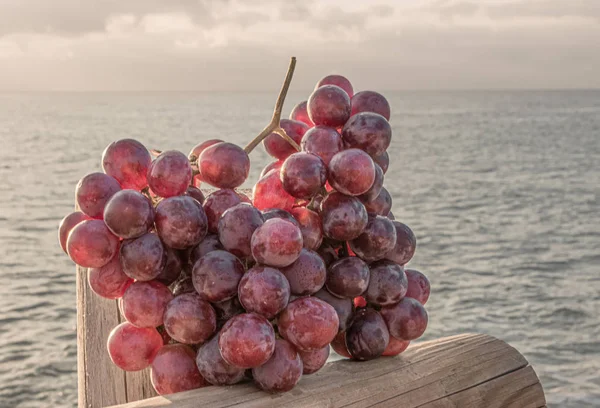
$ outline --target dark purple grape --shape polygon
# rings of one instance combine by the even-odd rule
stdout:
[[[277,133],[273,132],[263,140],[263,145],[268,154],[279,160],[284,160],[289,156],[297,151],[289,142]],[[290,136],[299,146],[304,135],[309,128],[304,122],[287,119],[282,119],[279,124],[289,137]]]
[[[261,389],[270,392],[283,392],[291,390],[297,383],[302,375],[303,369],[303,363],[298,353],[292,344],[283,339],[277,339],[275,345],[274,352],[268,361],[259,367],[253,368],[252,373],[255,384]]]
[[[219,349],[224,360],[230,364],[240,368],[253,368],[258,367],[267,362],[274,352],[276,342],[274,329],[266,318],[254,313],[244,313],[233,317],[227,322],[220,332],[218,341]]]
[[[162,152],[152,163],[148,170],[148,183],[153,192],[159,196],[166,198],[180,195],[184,193],[192,181],[192,169],[189,161],[185,155],[179,151],[172,150]]]
[[[359,198],[363,203],[367,203],[376,199],[379,195],[383,187],[384,179],[384,175],[382,170],[379,165],[375,164],[375,178],[373,184],[369,190],[363,195],[359,196]]]
[[[96,219],[102,219],[105,206],[112,196],[122,189],[116,179],[103,173],[96,172],[87,175],[80,179],[76,187],[76,200],[80,210],[87,215]]]
[[[283,164],[283,160],[279,160],[270,163],[266,166],[265,167],[260,174],[259,179],[265,176],[270,171],[275,169],[279,171],[281,167]]]
[[[132,139],[123,139],[114,142],[107,146],[102,155],[102,165],[103,169],[106,174],[115,178],[120,184],[123,189],[143,190],[148,184],[147,179],[147,173],[152,160],[149,151],[139,142]]]
[[[350,326],[346,331],[346,346],[351,356],[355,359],[361,361],[371,360],[381,356],[388,346],[390,337],[388,329],[384,320],[378,312],[372,309],[360,309],[355,313]]]
[[[107,203],[104,209],[104,220],[109,229],[116,235],[124,239],[129,239],[138,237],[148,232],[152,226],[154,221],[154,209],[150,200],[138,191],[130,190],[121,190],[114,194]]]
[[[128,322],[123,322],[112,330],[108,337],[107,344],[108,353],[111,360],[116,366],[126,371],[139,371],[149,366],[152,362],[159,351],[163,346],[163,340],[161,336],[155,328],[140,328],[135,326]]]
[[[302,250],[297,260],[290,265],[281,269],[281,271],[285,276],[289,282],[290,289],[291,293],[298,296],[314,294],[322,288],[325,283],[326,275],[326,267],[322,258],[315,252],[311,250],[303,249]]]
[[[299,103],[295,106],[290,114],[289,119],[298,121],[302,122],[306,124],[310,127],[314,126],[314,124],[310,118],[308,114],[307,107],[308,101],[304,101]]]
[[[375,156],[372,156],[373,161],[380,166],[384,175],[387,171],[389,166],[389,156],[387,152],[387,151]]]
[[[290,295],[290,285],[284,275],[278,270],[273,268],[261,266],[255,266],[247,271],[240,280],[238,291],[238,295],[240,302],[247,312],[253,312],[261,315],[268,319],[272,319],[287,306]]]
[[[166,260],[164,268],[162,269],[160,273],[155,279],[155,280],[164,284],[168,286],[177,280],[181,274],[183,267],[183,265],[180,254],[175,250],[166,246]]]
[[[241,203],[231,208],[224,212],[219,223],[218,232],[219,230],[219,240],[225,249],[241,259],[246,260],[252,255],[251,248],[251,241],[254,233],[263,223],[263,217],[259,210],[247,203]]]
[[[382,115],[370,112],[363,112],[354,115],[347,121],[342,130],[342,138],[347,146],[364,150],[367,153],[372,156],[377,156],[383,154],[389,146],[392,138],[392,129],[388,122]]]
[[[178,249],[185,249],[199,244],[206,235],[208,222],[207,217],[201,204],[191,197],[185,196],[179,196],[177,197],[171,197],[163,200],[157,205],[156,210],[155,223],[158,235],[167,246]]]
[[[184,194],[191,197],[195,199],[201,204],[203,204],[205,200],[205,197],[201,190],[195,187],[191,186],[187,188],[185,193]]]
[[[350,99],[347,93],[340,87],[333,85],[326,85],[316,89],[310,96],[308,100],[307,109],[311,121],[316,125],[323,125],[336,128],[344,125],[349,118],[351,112]]]
[[[405,297],[400,302],[393,305],[382,307],[381,313],[388,327],[390,335],[398,339],[405,340],[412,340],[420,337],[425,332],[428,321],[428,316],[424,307],[416,299]]]
[[[277,218],[286,220],[291,222],[300,227],[300,225],[290,212],[280,209],[276,208],[262,211],[263,218],[265,222],[266,221],[273,218]]]
[[[279,208],[284,210],[289,211],[293,208],[296,199],[288,193],[283,187],[280,177],[280,170],[273,169],[264,176],[260,178],[254,186],[253,191],[253,205],[260,210],[266,210],[275,208]]]
[[[389,193],[385,187],[382,187],[379,193],[375,199],[369,202],[364,203],[366,209],[369,214],[374,214],[383,216],[387,216],[392,206],[392,199]]]
[[[412,269],[406,269],[405,272],[407,277],[408,283],[408,288],[406,294],[407,297],[413,298],[420,302],[423,305],[425,305],[430,295],[430,283],[427,277],[422,273],[416,270]]]
[[[356,257],[346,257],[335,262],[329,267],[327,276],[326,285],[327,290],[338,297],[353,298],[360,295],[365,292],[369,284],[369,268],[366,263]]]
[[[384,96],[374,91],[362,91],[357,93],[352,97],[351,104],[351,114],[355,115],[362,112],[373,112],[382,115],[386,120],[390,121],[390,105]]]
[[[133,279],[130,278],[123,272],[118,254],[108,263],[100,268],[90,268],[88,272],[88,281],[91,289],[97,294],[102,297],[110,299],[116,299],[122,297],[128,287],[133,283]]]
[[[351,99],[354,94],[353,87],[349,80],[343,76],[332,74],[334,75],[329,75],[321,79],[317,84],[315,88],[316,89],[322,86],[327,85],[334,85],[339,87],[343,89]]]
[[[346,330],[348,323],[353,312],[353,307],[352,300],[348,298],[340,298],[331,294],[326,288],[323,288],[313,295],[313,296],[322,300],[331,305],[335,310],[337,314],[339,322],[339,330],[342,331]]]
[[[69,257],[79,266],[90,268],[99,268],[107,264],[113,259],[119,248],[119,240],[106,226],[102,220],[89,219],[78,223],[69,233],[66,245]]]
[[[390,305],[399,302],[407,293],[408,282],[406,274],[401,266],[393,262],[386,260],[381,260],[370,265],[371,277],[369,286],[364,296],[368,302],[380,306]]]
[[[408,348],[410,341],[397,339],[390,335],[389,337],[389,341],[388,345],[382,355],[383,356],[397,356]]]
[[[81,222],[86,220],[90,220],[92,218],[79,211],[74,211],[76,212],[71,213],[63,218],[60,223],[58,232],[59,240],[60,245],[64,252],[68,254],[67,249],[67,241],[69,234],[74,227]]]
[[[192,267],[201,257],[213,251],[220,250],[224,249],[218,238],[218,236],[213,234],[208,234],[201,242],[190,251],[189,258],[189,262]]]
[[[290,265],[298,258],[303,247],[303,241],[300,229],[290,221],[274,218],[267,221],[255,230],[251,240],[251,250],[253,258],[259,263],[276,267],[284,267]]]
[[[201,375],[195,362],[195,354],[193,349],[189,346],[181,344],[170,344],[161,348],[151,365],[151,381],[154,388],[159,395],[166,395],[186,391],[203,387],[208,385],[205,380]]]
[[[367,262],[373,262],[384,258],[388,252],[392,250],[396,243],[396,232],[393,222],[386,217],[380,216],[373,216],[371,215],[364,231],[356,238],[349,243],[349,246],[356,255]]]
[[[333,128],[325,126],[316,126],[307,131],[302,140],[301,146],[303,151],[305,152],[314,154],[320,157],[327,166],[333,156],[344,149],[343,141],[341,135]]]
[[[396,244],[392,250],[386,254],[385,258],[395,262],[400,265],[404,265],[412,259],[416,249],[416,238],[412,230],[406,225],[398,221],[393,221],[396,231],[397,238],[396,240]]]
[[[156,281],[150,281],[146,282],[140,281],[136,281],[128,287],[123,296],[121,306],[123,315],[129,322],[138,327],[157,327],[163,324],[163,315],[167,305],[174,297],[168,287],[161,283]]]
[[[304,248],[312,250],[317,250],[320,246],[323,240],[323,233],[321,217],[316,212],[304,207],[296,207],[291,210],[291,213],[299,225],[302,235]]]
[[[199,348],[196,358],[196,363],[200,373],[208,383],[215,385],[232,385],[244,380],[245,369],[234,366],[225,361],[221,355],[218,344],[219,336],[215,335],[208,341]]]
[[[328,359],[330,354],[330,345],[324,346],[324,348],[312,351],[299,351],[298,354],[299,354],[303,364],[303,375],[309,375],[314,373],[320,370],[324,366]]]
[[[171,300],[167,305],[164,315],[164,326],[170,336],[175,340],[181,343],[188,344],[199,344],[203,343],[212,336],[216,329],[216,313],[212,306],[207,302],[201,299],[199,295],[193,292],[178,295]]]
[[[327,303],[315,297],[303,297],[290,302],[280,315],[278,319],[278,329],[281,336],[290,342],[300,350],[309,351],[323,348],[333,340],[338,332],[339,322],[335,309]]]
[[[316,155],[304,152],[299,152],[291,155],[286,159],[280,170],[280,175],[283,187],[289,194],[297,198],[309,199],[318,193],[325,184],[327,180],[327,170],[324,162]]]
[[[250,167],[250,161],[247,153],[240,147],[231,143],[224,142],[218,143],[206,148],[200,155],[198,161],[198,165],[202,180],[207,183],[218,188],[234,188],[239,186],[244,183],[248,176]]]
[[[121,263],[124,273],[130,277],[139,281],[149,281],[154,279],[159,276],[166,263],[166,252],[162,243],[156,234],[152,233],[148,233],[140,237],[130,240],[123,241],[120,251],[120,257]]]
[[[323,230],[325,235],[333,240],[346,241],[351,240],[357,237],[362,233],[368,222],[368,216],[364,205],[356,198],[335,192],[329,194],[327,198],[322,202],[320,215],[323,221]]]
[[[207,196],[203,205],[208,221],[208,232],[215,234],[218,232],[218,224],[222,214],[228,209],[242,202],[242,201],[238,193],[230,189],[222,189],[212,192]]]
[[[360,149],[349,149],[340,152],[333,156],[328,166],[328,181],[334,189],[341,193],[352,196],[358,196],[367,193],[372,186],[375,180],[375,166],[373,161],[370,156]]]
[[[217,250],[208,253],[202,257],[195,263],[192,273],[192,278],[194,286],[201,298],[210,302],[221,302],[230,299],[236,295],[238,290],[238,285],[244,273],[244,267],[240,260],[232,254],[226,251],[221,250]]]

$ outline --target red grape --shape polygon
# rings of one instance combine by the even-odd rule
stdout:
[[[107,203],[104,210],[104,220],[109,229],[116,235],[124,239],[129,239],[138,237],[148,232],[152,226],[154,221],[154,209],[150,200],[138,191],[130,190],[123,190],[116,192]]]
[[[292,209],[296,199],[285,190],[280,179],[280,170],[274,169],[258,180],[253,189],[253,205],[260,210],[264,210],[278,208],[288,211]]]
[[[273,353],[275,348],[275,333],[273,328],[267,319],[255,313],[244,313],[232,317],[225,325],[222,329],[219,335],[218,343],[223,359],[230,364],[242,368],[254,368],[262,365],[267,362]]]
[[[104,209],[106,204],[114,194],[121,190],[121,187],[116,179],[103,173],[95,172],[97,173],[91,173],[83,177],[78,183],[76,187],[76,201],[81,211],[92,218],[99,219],[103,218]]]
[[[296,207],[291,210],[292,215],[298,223],[302,234],[304,248],[313,250],[317,250],[321,244],[323,239],[323,234],[321,218],[316,212],[304,207]]]
[[[312,374],[320,370],[325,364],[330,354],[330,345],[324,346],[324,348],[312,351],[299,351],[298,354],[299,354],[303,364],[303,370],[302,374],[307,375]]]
[[[389,156],[387,152],[388,151],[386,151],[381,154],[373,156],[372,157],[373,161],[380,166],[384,175],[387,171],[389,166]]]
[[[128,322],[124,322],[114,328],[108,336],[107,347],[109,355],[113,363],[120,368],[126,371],[139,371],[149,366],[152,362],[159,351],[163,346],[163,340],[161,336],[155,328],[140,328],[135,326]]]
[[[274,169],[278,170],[278,172],[283,164],[283,160],[279,160],[270,163],[262,170],[260,174],[259,179],[263,177],[270,171]]]
[[[396,244],[392,250],[386,254],[385,258],[395,262],[400,265],[404,265],[412,259],[416,249],[416,238],[412,230],[406,225],[398,221],[393,221],[396,231],[397,238],[396,240]]]
[[[379,165],[375,164],[375,178],[373,184],[369,190],[358,198],[364,203],[367,203],[371,201],[376,200],[380,193],[383,187],[384,179],[384,175],[382,170]]]
[[[383,216],[387,216],[392,206],[392,199],[389,193],[385,187],[382,187],[379,193],[375,199],[371,201],[364,203],[366,209],[369,214],[374,214]]]
[[[208,385],[199,372],[195,362],[195,351],[189,346],[181,344],[171,344],[165,346],[159,351],[151,365],[151,381],[154,388],[159,395],[163,395],[186,391],[202,387]]]
[[[114,235],[110,231],[102,220],[91,219],[80,222],[72,229],[68,236],[67,243],[67,250],[70,257],[77,265],[90,268],[99,268],[105,265],[114,257],[117,252],[119,244],[119,239]]]
[[[348,351],[345,339],[346,339],[346,335],[345,331],[340,331],[331,343],[331,346],[336,353],[341,356],[348,358],[352,358],[352,357]]]
[[[307,106],[308,102],[306,101],[302,101],[295,106],[290,114],[289,119],[298,121],[302,122],[306,124],[310,127],[314,126],[314,124],[310,118],[307,110]]]
[[[166,260],[165,265],[155,280],[162,283],[167,286],[170,285],[178,279],[182,271],[183,266],[181,258],[177,251],[171,248],[166,247]]]
[[[341,135],[333,128],[325,126],[315,126],[306,132],[302,140],[301,146],[303,151],[305,152],[314,154],[320,157],[327,166],[334,155],[345,149]]]
[[[317,156],[313,154],[304,152],[299,152],[291,155],[286,159],[280,170],[280,175],[283,187],[289,194],[297,198],[309,199],[318,193],[327,180],[327,170],[323,161]]]
[[[376,305],[381,306],[391,305],[400,301],[407,294],[408,281],[405,272],[401,266],[393,262],[386,260],[381,260],[370,265],[371,277],[368,289],[364,295],[367,301]]]
[[[378,216],[369,216],[369,220],[363,232],[356,238],[349,243],[351,249],[356,255],[367,262],[372,262],[378,260],[383,259],[388,252],[393,249],[396,243],[396,233],[393,222],[386,217]]]
[[[397,339],[390,335],[389,337],[389,341],[388,345],[382,355],[383,356],[397,356],[408,348],[410,341]]]
[[[123,296],[122,301],[122,311],[125,318],[131,323],[138,327],[157,327],[163,324],[163,315],[167,304],[174,298],[168,287],[161,283],[156,281],[142,282],[144,281],[137,281],[130,285]]]
[[[194,292],[180,294],[173,298],[167,305],[164,315],[164,326],[170,336],[175,340],[181,343],[188,344],[200,344],[204,342],[213,335],[216,329],[216,313],[212,306],[207,302],[201,299],[199,295]]]
[[[114,142],[107,146],[102,155],[102,166],[105,173],[115,178],[124,189],[128,189],[141,190],[148,185],[147,178],[147,173],[152,160],[149,151],[139,142],[132,139],[123,139]]]
[[[215,234],[218,232],[218,224],[222,214],[228,209],[242,202],[242,201],[238,193],[230,189],[222,189],[212,192],[207,196],[203,205],[208,221],[208,232]]]
[[[203,344],[198,350],[196,358],[196,363],[200,373],[206,381],[214,385],[232,385],[237,383],[244,379],[245,369],[230,364],[224,360],[219,349],[219,335],[215,335],[208,341]]]
[[[349,80],[343,76],[332,74],[334,75],[329,75],[321,79],[317,84],[315,88],[316,89],[322,86],[327,85],[334,85],[339,87],[343,89],[351,99],[354,94],[353,87]]]
[[[240,147],[231,143],[224,142],[215,144],[205,149],[201,154],[198,160],[198,165],[202,180],[207,183],[218,188],[234,188],[242,185],[248,176],[250,167],[250,161],[247,153]]]
[[[213,251],[220,250],[224,249],[218,239],[218,236],[213,234],[208,234],[201,242],[190,251],[189,260],[191,267],[203,256]]]
[[[63,218],[60,223],[58,232],[59,240],[61,247],[66,254],[67,252],[67,242],[68,236],[71,231],[75,226],[81,222],[86,220],[90,220],[92,218],[79,211],[74,211],[76,212],[71,213]]]
[[[157,205],[156,210],[155,222],[158,235],[167,246],[178,249],[184,249],[199,244],[206,235],[208,222],[207,217],[201,204],[194,199],[188,196],[179,196],[164,199]]]
[[[323,125],[333,127],[338,127],[343,126],[350,116],[351,110],[350,98],[346,92],[340,87],[333,85],[325,85],[318,88],[310,95],[307,106],[307,111],[312,122],[316,125]]]
[[[421,336],[425,331],[428,321],[428,316],[424,307],[416,299],[405,297],[400,302],[393,305],[382,307],[381,314],[386,322],[390,334],[398,339],[405,340],[412,340]]]
[[[290,295],[290,285],[284,275],[278,270],[273,268],[261,266],[255,266],[247,271],[243,276],[239,284],[238,295],[240,302],[247,312],[253,312],[262,315],[268,319],[272,319],[287,306]]]
[[[408,283],[408,289],[406,293],[407,297],[413,298],[420,302],[423,305],[425,305],[429,297],[430,293],[430,283],[427,277],[422,273],[416,270],[412,269],[406,269],[405,272],[407,277]]]
[[[265,391],[272,392],[283,392],[291,390],[297,383],[302,375],[303,369],[302,359],[292,344],[283,339],[276,339],[274,351],[268,362],[258,367],[252,369],[252,374],[254,381],[259,388]]]
[[[342,137],[347,146],[361,149],[372,156],[377,156],[383,154],[389,146],[392,138],[392,130],[387,120],[382,116],[378,114],[370,112],[364,112],[353,115],[345,124],[342,131]]]
[[[205,196],[204,195],[200,189],[196,187],[191,186],[187,188],[185,193],[184,194],[191,197],[195,199],[201,204],[203,204],[205,200]]]
[[[297,151],[288,141],[278,134],[273,132],[263,140],[263,145],[268,154],[279,160],[284,160],[289,156]],[[302,122],[288,119],[283,119],[279,122],[281,126],[288,136],[290,136],[299,146],[304,135],[309,128],[309,126]]]
[[[299,228],[291,222],[283,219],[275,218],[268,220],[254,231],[251,241],[251,250],[253,258],[259,263],[276,267],[284,267],[290,265],[298,258],[303,247],[303,241],[301,232]]]
[[[125,274],[134,279],[141,281],[147,281],[155,279],[160,274],[166,263],[166,252],[162,243],[156,234],[152,233],[148,233],[138,238],[124,241],[121,246],[120,253],[121,263]]]
[[[339,330],[342,331],[346,330],[347,324],[353,312],[352,300],[347,298],[340,298],[331,294],[326,288],[322,288],[322,289],[315,293],[313,296],[320,299],[331,305],[335,310],[338,317],[339,323]]]
[[[332,187],[339,192],[347,195],[354,196],[365,194],[372,186],[375,180],[375,166],[373,161],[368,154],[359,149],[349,149],[340,152],[333,156],[328,166],[328,180]]]
[[[329,268],[327,276],[326,285],[327,290],[338,297],[353,298],[362,294],[367,288],[369,284],[369,268],[366,263],[356,257],[347,257],[334,262]]]
[[[346,345],[349,352],[354,359],[362,361],[372,360],[382,355],[388,345],[390,336],[385,322],[381,315],[376,311],[372,309],[360,309],[354,316],[351,324],[346,333]]]
[[[251,254],[251,242],[253,234],[263,223],[262,213],[250,204],[245,203],[241,203],[224,212],[219,223],[218,232],[219,230],[219,240],[225,249],[233,254],[243,260],[250,258]]]
[[[128,287],[133,283],[133,279],[130,278],[123,272],[120,261],[119,256],[115,255],[111,261],[105,265],[99,268],[91,268],[88,272],[88,281],[91,289],[97,294],[102,297],[110,299],[116,299],[122,297]]]
[[[390,105],[384,96],[374,91],[362,91],[357,93],[352,97],[351,104],[351,114],[355,115],[362,112],[373,112],[382,115],[386,120],[390,121]]]
[[[299,227],[300,227],[300,225],[296,219],[294,218],[290,212],[280,209],[274,208],[276,209],[271,209],[263,211],[262,213],[264,221],[266,221],[272,218],[277,218],[286,220],[291,222],[295,225]]]
[[[191,163],[193,169],[198,171],[198,165],[197,161],[203,151],[207,148],[215,144],[220,143],[225,141],[218,139],[210,139],[200,143],[193,147],[188,155],[188,159]]]
[[[153,192],[159,196],[164,198],[181,195],[186,191],[192,180],[192,169],[189,161],[183,153],[173,150],[163,152],[153,161],[148,170],[148,183]]]
[[[326,302],[315,297],[303,297],[290,302],[280,315],[278,319],[278,327],[280,335],[284,338],[289,341],[300,350],[309,351],[323,348],[333,340],[338,331],[339,325],[339,321],[335,309]]]
[[[240,260],[232,254],[226,251],[221,250],[217,250],[208,253],[202,257],[195,263],[192,273],[192,278],[194,286],[201,298],[210,302],[220,302],[233,298],[237,293],[238,285],[244,273],[244,267]]]
[[[343,241],[351,240],[359,236],[365,228],[368,222],[368,216],[365,207],[357,198],[344,195],[340,193],[335,192],[328,195],[322,203],[320,212],[323,222],[323,230],[325,235],[331,239]]]
[[[281,269],[281,271],[285,276],[289,282],[291,293],[298,296],[314,294],[322,288],[325,283],[326,275],[326,267],[324,261],[316,252],[309,250],[303,248],[297,260],[290,265]]]

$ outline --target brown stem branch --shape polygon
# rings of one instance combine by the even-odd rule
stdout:
[[[299,145],[289,136],[283,128],[279,127],[278,128],[274,130],[274,132],[281,136],[284,139],[298,151],[302,150],[301,149]]]

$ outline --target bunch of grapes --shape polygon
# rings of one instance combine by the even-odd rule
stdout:
[[[79,210],[66,216],[59,226],[60,245],[76,264],[87,268],[90,288],[104,298],[117,299],[125,322],[112,329],[107,341],[108,354],[116,366],[131,372],[151,367],[151,380],[158,394],[167,394],[211,385],[229,385],[251,378],[261,390],[279,392],[291,390],[304,374],[313,374],[325,365],[332,347],[339,355],[361,361],[399,354],[424,333],[429,318],[423,306],[430,295],[429,281],[420,271],[404,268],[415,252],[416,238],[408,226],[393,219],[391,197],[383,185],[389,162],[387,151],[392,136],[389,104],[382,95],[368,90],[354,94],[351,83],[341,75],[323,77],[308,100],[297,105],[279,125],[296,146],[276,131],[262,140],[266,151],[274,158],[254,186],[251,198],[237,190],[249,176],[250,162],[247,151],[223,140],[208,140],[194,147],[188,156],[176,151],[163,151],[153,160],[148,150],[136,140],[126,139],[109,144],[102,156],[103,173],[91,173],[80,180],[75,191]],[[199,188],[204,183],[216,188],[206,196]]]

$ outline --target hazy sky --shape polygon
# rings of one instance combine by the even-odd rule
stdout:
[[[350,78],[357,88],[394,89],[518,88],[600,88],[600,0],[270,0],[0,0],[0,90],[273,90],[279,88],[291,54],[298,58],[297,74],[293,85],[294,89],[310,89],[319,78],[329,73],[341,73]]]

